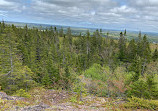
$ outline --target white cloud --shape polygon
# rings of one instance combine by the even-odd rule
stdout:
[[[125,6],[127,5],[122,5],[124,6],[113,8],[115,9],[111,9],[111,12],[116,13],[128,13],[129,14],[138,12],[136,10],[136,9]]]
[[[0,5],[3,6],[9,6],[14,5],[12,3],[4,0],[0,0]]]
[[[135,27],[139,29],[143,29],[146,30],[151,28],[151,30],[158,30],[152,25],[158,24],[158,0],[27,0],[0,0],[0,10],[6,11],[14,17],[15,12],[21,16],[20,14],[23,14],[22,18],[28,18],[28,21],[38,21],[43,23],[62,24],[78,26],[101,26],[107,28],[111,27],[117,28],[126,26],[132,29]],[[0,16],[3,15],[0,11]]]
[[[7,11],[1,11],[0,9],[0,16],[5,17],[7,16]]]
[[[114,0],[33,0],[33,4],[32,8],[34,11],[30,13],[35,13],[35,15],[39,12],[43,14],[39,15],[45,19],[50,19],[54,20],[54,19],[61,23],[65,21],[71,24],[78,25],[82,24],[84,26],[83,24],[88,25],[95,26],[99,26],[101,25],[106,27],[106,26],[111,24],[111,26],[113,26],[112,24],[119,24],[123,26],[134,27],[134,26],[140,29],[145,29],[145,27],[149,26],[158,20],[155,19],[158,18],[158,14],[157,12],[158,8],[156,6],[158,2],[158,0],[131,0],[127,1],[124,5],[119,5],[119,3]],[[144,23],[148,21],[148,24]]]
[[[158,0],[138,0],[135,2],[137,5],[144,6],[150,6],[148,5],[153,6],[158,6]]]
[[[0,0],[0,8],[8,9],[12,9],[17,7],[17,4],[13,2],[11,2],[4,0]]]

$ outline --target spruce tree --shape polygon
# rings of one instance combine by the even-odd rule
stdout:
[[[119,42],[118,40],[119,52],[119,58],[121,61],[125,61],[126,57],[126,41],[124,36],[122,32],[120,34]]]
[[[127,48],[127,54],[126,58],[127,56],[127,61],[132,62],[135,57],[137,52],[136,53],[137,47],[134,39],[132,39],[129,44]]]
[[[139,32],[137,44],[137,54],[140,56],[142,56],[142,43],[141,32]]]
[[[142,58],[141,60],[140,56],[136,55],[136,56],[131,65],[129,69],[129,71],[135,72],[132,78],[132,81],[137,81],[139,78],[141,74],[142,70]]]
[[[70,46],[72,46],[72,35],[70,27],[67,29],[67,39]]]
[[[126,30],[125,28],[124,35],[125,37],[127,34]]]
[[[61,37],[64,37],[64,31],[62,26],[59,32],[59,36]]]
[[[156,48],[152,56],[152,58],[154,62],[158,59],[158,52]]]

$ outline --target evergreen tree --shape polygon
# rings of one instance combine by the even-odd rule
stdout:
[[[158,52],[156,48],[152,56],[153,61],[156,61],[158,58]]]
[[[145,59],[147,59],[147,61],[150,61],[150,59],[151,55],[150,57],[151,52],[148,40],[147,41],[147,37],[148,36],[144,35],[142,43],[142,57]]]
[[[49,87],[51,84],[51,80],[48,74],[45,74],[42,79],[42,84],[46,86],[47,87]]]
[[[67,30],[67,38],[68,42],[70,45],[71,47],[72,45],[72,36],[70,26]]]
[[[139,32],[137,44],[137,54],[140,56],[142,56],[142,43],[141,32]]]
[[[137,80],[139,81],[135,81],[132,85],[131,83],[130,88],[127,92],[127,96],[131,97],[132,96],[138,97],[141,98],[146,98],[146,99],[150,98],[150,95],[147,89],[148,89],[148,86],[145,81],[141,80]]]
[[[131,71],[135,72],[132,78],[132,81],[137,81],[139,78],[141,74],[142,70],[142,61],[140,57],[141,56],[136,55],[136,56],[131,65],[129,69],[129,71]]]
[[[151,59],[151,52],[148,40],[147,39],[146,35],[144,35],[142,43],[142,60],[143,64],[142,65],[142,70],[141,74],[143,75],[147,66],[147,63],[149,63]]]
[[[119,50],[119,58],[121,61],[125,61],[126,57],[126,41],[122,32],[120,34],[119,42],[118,40]]]
[[[59,36],[61,37],[64,37],[64,34],[62,26],[59,32]]]
[[[136,55],[136,53],[137,47],[134,39],[132,39],[129,44],[127,48],[127,61],[132,62]]]
[[[70,87],[70,78],[71,80],[70,75],[71,77],[69,70],[68,65],[66,65],[64,78],[65,84],[65,89],[69,89]]]
[[[124,35],[125,37],[127,34],[126,30],[125,28]]]
[[[112,86],[109,81],[113,80],[117,78],[121,83],[129,79],[130,74],[133,74],[129,84],[131,89],[127,91],[135,96],[148,98],[152,98],[152,99],[157,97],[157,85],[155,82],[155,75],[147,75],[145,71],[151,72],[145,68],[154,64],[149,64],[152,56],[152,58],[155,62],[157,59],[158,53],[157,49],[151,54],[150,45],[145,34],[143,38],[141,38],[141,31],[139,34],[139,40],[135,41],[134,39],[127,43],[125,37],[126,33],[126,29],[124,33],[121,32],[119,40],[115,40],[110,37],[108,32],[106,38],[102,37],[102,30],[97,30],[93,32],[93,36],[88,30],[85,35],[83,33],[78,36],[77,35],[73,35],[69,27],[65,35],[62,27],[59,31],[56,27],[52,27],[44,29],[43,27],[37,28],[29,28],[26,24],[26,26],[22,28],[11,25],[6,25],[3,21],[0,25],[0,86],[2,86],[2,90],[10,94],[14,94],[17,90],[24,89],[27,91],[33,87],[39,85],[43,85],[47,88],[53,88],[57,87],[57,89],[62,86],[64,89],[69,90],[73,84],[74,80],[73,75],[77,76],[76,74],[80,75],[85,73],[87,69],[96,64],[100,65],[98,69],[99,72],[85,79],[91,80],[95,83],[99,82],[92,79],[100,78],[98,80],[104,81],[104,83],[100,82],[95,87],[106,85],[107,74],[111,74],[108,83],[108,95],[110,95],[110,89],[113,90]],[[125,72],[126,64],[130,66],[128,72]],[[102,68],[105,68],[106,73],[102,73]],[[121,77],[117,77],[120,73]],[[118,63],[120,65],[117,69]],[[142,90],[144,92],[141,94]],[[116,73],[115,68],[117,71]]]
[[[155,75],[153,74],[151,74],[147,76],[147,78],[146,82],[148,86],[148,91],[150,95],[150,98],[155,99],[157,99],[158,97],[158,88],[156,87],[158,83],[156,82],[155,81]]]

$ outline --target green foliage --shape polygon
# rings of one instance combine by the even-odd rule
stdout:
[[[148,100],[141,98],[139,98],[132,96],[132,98],[128,98],[128,103],[127,101],[124,105],[125,108],[140,109],[156,110],[158,110],[158,101],[156,100]]]
[[[76,94],[76,95],[72,97],[72,101],[74,101],[75,103],[75,101],[79,102],[82,101],[82,97],[87,95],[87,91],[85,87],[85,83],[84,83],[81,81],[82,77],[81,75],[80,78],[76,79],[76,80],[73,85],[72,88],[73,92],[77,93]],[[76,99],[75,100],[75,98],[76,98]]]
[[[93,94],[100,97],[106,97],[108,92],[107,91],[107,84],[99,80],[95,80],[91,81],[91,83],[89,87],[89,93]]]
[[[42,84],[46,86],[46,87],[50,87],[48,86],[51,85],[51,80],[48,74],[44,74],[46,75],[42,78]]]
[[[124,35],[125,37],[127,34],[127,32],[125,28]]]
[[[66,66],[64,75],[64,79],[65,89],[69,89],[71,85],[71,74],[70,74],[68,66]]]
[[[146,98],[150,98],[150,95],[147,89],[148,89],[148,86],[145,81],[141,80],[137,80],[137,81],[130,85],[130,87],[127,92],[127,96],[131,97],[132,96],[138,97],[141,98],[141,97]]]
[[[152,57],[153,61],[156,61],[158,58],[158,52],[156,48],[155,50]]]
[[[85,77],[90,78],[92,78],[94,80],[100,80],[105,81],[106,80],[106,76],[103,72],[103,67],[102,69],[101,65],[97,64],[93,64],[93,66],[88,69],[84,72],[85,76]]]
[[[157,85],[158,85],[156,81],[155,83],[155,76],[153,75],[148,75],[146,79],[147,80],[144,80],[140,79],[130,84],[130,85],[127,91],[127,96],[130,97],[134,96],[136,97],[150,99],[157,99],[158,97],[158,90]]]
[[[156,66],[150,68],[150,63],[157,63],[151,61],[151,57],[155,62],[157,59],[157,49],[151,54],[150,45],[145,34],[143,38],[141,38],[141,34],[140,32],[138,40],[134,40],[129,41],[125,38],[127,35],[126,29],[124,33],[121,32],[119,40],[114,40],[108,33],[104,39],[105,34],[103,30],[97,30],[92,33],[88,30],[85,35],[82,32],[79,36],[72,34],[72,30],[68,28],[66,33],[63,28],[59,29],[56,27],[43,30],[44,28],[40,27],[39,29],[35,28],[28,28],[27,25],[23,28],[7,25],[3,21],[0,25],[0,83],[1,89],[9,94],[14,94],[17,90],[24,89],[27,91],[38,85],[47,87],[45,88],[50,88],[70,90],[72,89],[77,92],[84,92],[84,88],[88,89],[91,94],[95,94],[98,96],[123,96],[128,86],[127,96],[133,96],[148,98],[157,98],[157,86],[155,77],[157,73],[157,70]],[[76,78],[83,73],[88,81],[79,83],[79,82]],[[153,74],[155,74],[153,78]]]
[[[136,56],[136,49],[137,51],[136,47],[137,49],[136,44],[134,39],[130,41],[128,46],[127,49],[127,61],[132,62],[132,61]]]
[[[118,45],[119,49],[119,58],[121,61],[125,61],[126,59],[126,41],[124,36],[122,32],[121,31],[120,36],[118,43],[119,47]]]
[[[23,89],[19,89],[21,90],[17,90],[15,95],[20,97],[24,97],[28,98],[32,96],[31,95]]]
[[[129,69],[129,71],[135,72],[133,75],[132,81],[137,81],[139,78],[141,74],[142,70],[142,61],[140,57],[138,56],[136,56],[131,65]]]
[[[6,93],[10,94],[13,94],[17,90],[22,89],[20,88],[27,90],[27,91],[31,88],[36,86],[38,84],[32,79],[34,75],[34,73],[26,66],[20,66],[22,65],[18,63],[15,65],[16,67],[14,70],[14,72],[10,73],[7,75],[2,76],[0,79],[1,79],[0,83],[2,87],[2,91],[3,89]]]
[[[70,98],[70,102],[77,103],[78,101],[77,100],[77,96],[73,96]]]
[[[151,58],[151,51],[148,40],[147,41],[147,36],[145,34],[142,41],[142,55],[141,55],[145,60],[146,58],[147,62],[149,62]]]
[[[156,79],[156,75],[152,74],[154,75],[150,74],[152,75],[147,75],[147,78],[146,83],[148,86],[148,90],[151,98],[154,99],[158,99],[158,83]]]

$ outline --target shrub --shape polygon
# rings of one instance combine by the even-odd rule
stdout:
[[[80,78],[77,78],[73,85],[72,89],[75,93],[76,91],[77,96],[76,94],[76,98],[78,102],[81,101],[82,101],[82,96],[86,96],[87,95],[87,91],[85,87],[86,84],[81,81],[82,77],[81,75]]]
[[[127,92],[127,96],[129,97],[133,96],[141,98],[141,97],[146,98],[150,98],[150,95],[148,90],[147,89],[148,87],[145,81],[141,80],[139,80],[137,81],[130,85],[130,86]]]
[[[133,96],[141,98],[150,99],[157,99],[158,97],[158,89],[157,87],[158,85],[155,79],[156,77],[153,76],[155,75],[148,75],[146,78],[146,80],[140,79],[130,84],[130,85],[127,91],[126,92],[127,96],[129,97]]]
[[[17,93],[15,95],[20,97],[24,97],[28,98],[32,96],[23,89],[21,89],[15,92]]]
[[[28,66],[20,66],[22,65],[18,63],[15,67],[16,67],[12,73],[8,75],[5,75],[0,77],[0,83],[1,89],[5,92],[10,95],[16,93],[17,90],[24,89],[29,90],[33,87],[37,86],[38,84],[34,81],[32,77],[34,76],[34,74]]]
[[[141,98],[133,97],[132,95],[132,98],[128,98],[128,103],[127,101],[124,105],[125,108],[143,109],[154,110],[158,110],[158,100],[148,100]]]
[[[85,77],[90,78],[92,78],[94,80],[99,80],[106,81],[106,76],[104,72],[103,74],[103,67],[102,69],[101,65],[97,64],[94,64],[94,65],[85,71]]]

